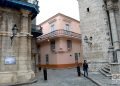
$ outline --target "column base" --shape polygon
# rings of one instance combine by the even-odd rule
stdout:
[[[16,72],[0,72],[0,84],[2,84],[6,83],[4,84],[9,83],[16,83],[17,81],[17,76],[16,78],[17,74]]]
[[[120,73],[118,74],[112,74],[112,80],[119,80],[120,82]]]
[[[13,84],[18,83],[22,83],[27,82],[34,78],[35,76],[34,72],[32,70],[30,71],[23,71],[9,72],[0,72],[0,84],[10,84],[8,83],[12,84],[11,83]]]
[[[120,63],[111,63],[111,70],[112,76],[112,80],[119,80],[120,82]]]

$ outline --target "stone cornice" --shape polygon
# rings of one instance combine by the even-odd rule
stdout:
[[[7,9],[9,8],[1,8],[0,6],[0,11],[11,13],[14,13],[21,14],[19,11],[10,9],[11,8]]]
[[[12,32],[1,31],[0,34],[0,36],[12,36]],[[21,33],[19,33],[16,35],[14,35],[18,37],[23,36],[32,36],[31,33],[19,32]]]

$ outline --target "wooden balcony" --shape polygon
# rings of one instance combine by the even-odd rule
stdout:
[[[81,34],[76,33],[74,32],[61,29],[60,30],[56,30],[47,34],[39,36],[40,37],[36,37],[38,38],[38,42],[42,42],[49,39],[55,39],[53,38],[63,37],[76,39],[81,40]]]

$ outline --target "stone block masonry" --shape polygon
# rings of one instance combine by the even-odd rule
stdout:
[[[103,0],[78,0],[79,5],[80,17],[80,26],[82,34],[83,51],[84,59],[87,59],[90,64],[90,67],[89,67],[91,71],[98,71],[98,70],[101,66],[102,65],[106,64],[107,62],[108,64],[108,48],[111,43],[110,37],[110,33],[109,28],[108,19],[105,8],[104,9],[105,4],[104,4]],[[90,46],[89,47],[88,43],[85,43],[84,38],[86,36],[88,37],[88,41],[89,40],[91,36],[92,37],[92,41],[91,39],[92,45]]]
[[[35,75],[31,68],[31,31],[30,33],[31,16],[29,13],[29,11],[23,10],[22,9],[18,11],[18,10],[7,8],[0,8],[0,80],[1,78],[0,83],[21,83],[26,82],[35,77]],[[17,34],[12,41],[12,45],[10,37],[12,36],[12,29],[14,25],[15,24],[16,24],[18,29],[18,33]],[[10,64],[8,63],[7,65],[5,62],[6,58],[10,58],[9,57],[13,58],[15,62],[16,63]]]

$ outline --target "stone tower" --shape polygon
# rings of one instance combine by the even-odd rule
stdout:
[[[119,42],[120,34],[119,36],[120,28],[120,10],[119,12],[120,6],[120,0],[78,0],[79,5],[80,19],[80,26],[82,34],[83,52],[84,58],[89,62],[90,66],[90,70],[93,71],[98,71],[99,68],[106,64],[117,63],[119,63],[120,62],[119,51]],[[109,52],[110,54],[112,48],[114,48],[112,53],[110,57],[109,54]]]
[[[14,84],[19,83],[23,83],[27,82],[35,77],[35,75],[31,67],[31,36],[32,38],[31,31],[31,22],[36,16],[39,13],[38,6],[37,4],[30,2],[28,4],[28,0],[1,0],[0,3],[0,80],[0,84],[3,83],[12,83]],[[17,29],[17,33],[15,33],[16,31]]]

